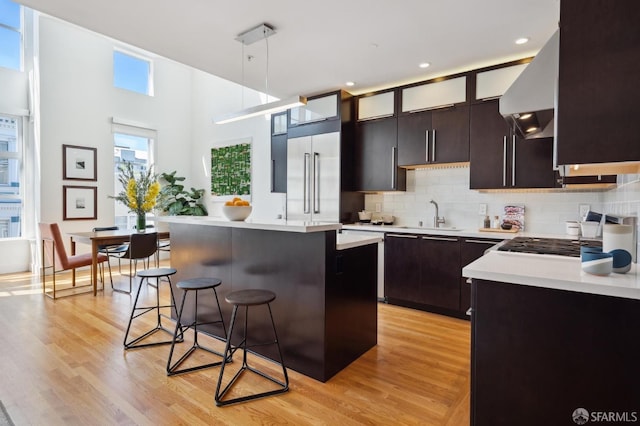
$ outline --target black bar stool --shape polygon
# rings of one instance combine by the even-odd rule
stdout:
[[[222,360],[216,362],[180,369],[177,368],[197,350],[200,349],[224,358],[223,354],[211,349],[201,346],[198,342],[198,326],[200,325],[221,323],[224,333],[224,342],[227,337],[227,333],[218,298],[216,288],[221,285],[222,281],[216,278],[194,278],[178,282],[177,287],[183,290],[183,294],[179,310],[177,312],[177,322],[167,364],[167,376],[190,372],[220,365],[222,364]],[[200,290],[209,290],[213,290],[217,306],[220,319],[219,320],[204,322],[198,322],[198,295]],[[172,360],[176,341],[180,338],[184,338],[184,334],[189,328],[193,328],[194,332],[194,341],[192,347],[172,365]],[[188,324],[182,324],[182,317],[186,298],[189,292],[194,292],[195,299],[194,304],[194,318],[192,323]]]
[[[247,289],[229,293],[224,300],[234,306],[225,350],[227,357],[223,357],[218,381],[215,393],[216,406],[223,406],[287,392],[289,388],[288,374],[284,364],[282,354],[278,340],[270,304],[277,297],[272,291],[257,289]],[[276,344],[283,372],[284,382],[278,380],[252,367],[247,364],[247,349],[254,347]],[[248,311],[250,306],[265,305],[267,305],[275,339],[270,342],[247,345]],[[248,370],[278,385],[278,389],[225,400],[221,400],[242,374]],[[222,391],[220,391],[223,379],[225,366],[229,363],[233,355],[238,349],[243,349],[243,361],[242,366]],[[231,342],[238,309],[241,306],[245,308],[245,320],[242,340],[238,346],[232,347]]]
[[[174,339],[149,343],[138,343],[140,342],[158,331],[163,331],[173,336],[175,332],[164,327],[161,320],[161,308],[176,308],[176,304],[175,299],[171,285],[170,277],[178,271],[174,268],[159,268],[155,269],[148,269],[140,271],[136,274],[140,277],[140,284],[137,291],[136,296],[124,339],[124,345],[125,349],[138,348],[166,344],[172,344]],[[156,278],[158,283],[160,278],[166,278],[169,284],[171,299],[170,305],[160,305],[159,288],[156,292],[156,304],[153,306],[145,306],[139,307],[138,302],[144,279],[148,282],[149,278]],[[133,320],[155,309],[157,316],[157,322],[156,326],[143,334],[128,342],[127,341]],[[182,335],[178,341],[182,342]]]

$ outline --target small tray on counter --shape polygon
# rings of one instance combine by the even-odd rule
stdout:
[[[519,229],[514,227],[514,228],[509,229],[495,228],[480,228],[479,231],[482,232],[489,232],[508,233],[515,233],[519,232]]]

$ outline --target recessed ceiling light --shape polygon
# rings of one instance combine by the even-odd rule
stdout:
[[[348,81],[344,84],[347,84],[345,85],[351,87],[355,85],[355,82],[351,81]]]
[[[526,113],[521,115],[520,115],[519,119],[521,120],[525,120],[531,118],[532,116],[532,114],[530,113]]]
[[[427,62],[423,62],[419,64],[419,67],[425,69],[423,68],[428,68],[430,65],[431,64]]]
[[[526,37],[522,37],[515,40],[515,42],[516,44],[521,45],[527,43],[529,40],[530,39]]]
[[[531,133],[537,130],[539,128],[535,127],[531,127],[527,129],[526,128],[526,133]]]

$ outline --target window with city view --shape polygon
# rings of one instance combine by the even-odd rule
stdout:
[[[0,66],[16,70],[21,70],[22,56],[22,22],[21,5],[7,0],[0,0]]]
[[[21,237],[22,197],[20,189],[22,154],[21,131],[21,119],[17,117],[0,114],[0,238]]]
[[[120,193],[123,189],[118,179],[120,165],[124,162],[129,162],[133,164],[136,171],[146,171],[148,167],[152,166],[151,158],[152,146],[153,139],[145,137],[132,135],[121,133],[114,133],[114,190],[116,194]],[[128,211],[128,208],[121,203],[115,202],[115,225],[122,229],[131,229],[135,226],[136,220],[136,215]]]

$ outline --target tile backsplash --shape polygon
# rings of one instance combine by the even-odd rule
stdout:
[[[492,219],[496,214],[502,217],[504,205],[525,205],[525,228],[527,232],[561,234],[565,232],[565,220],[579,220],[579,204],[588,204],[593,211],[626,215],[636,215],[640,209],[640,175],[620,175],[617,188],[604,192],[550,192],[534,191],[512,192],[481,192],[469,189],[469,167],[464,167],[452,168],[407,170],[407,188],[406,192],[369,194],[365,195],[365,209],[374,212],[374,216],[381,214],[390,214],[395,216],[396,225],[417,226],[421,221],[424,226],[432,226],[436,208],[429,201],[433,199],[439,204],[439,216],[444,216],[446,223],[442,226],[452,226],[468,229],[482,228],[484,215],[479,214],[481,204],[487,204],[487,213]],[[381,211],[376,214],[377,206]]]

